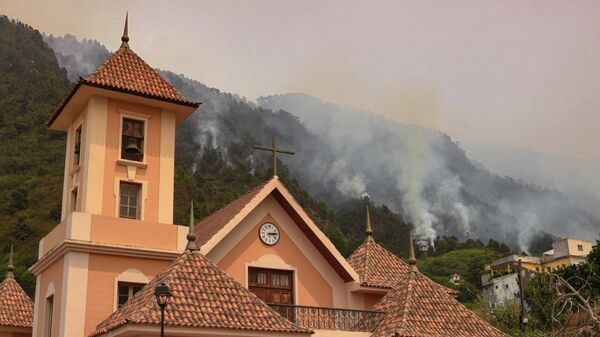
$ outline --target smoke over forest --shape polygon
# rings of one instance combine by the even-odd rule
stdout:
[[[397,123],[368,112],[325,102],[305,94],[290,94],[262,97],[255,102],[249,102],[234,95],[220,92],[201,83],[167,71],[161,71],[162,75],[189,98],[204,102],[198,111],[185,124],[195,128],[193,141],[197,146],[201,156],[206,149],[217,150],[224,159],[233,162],[231,150],[234,145],[252,146],[256,143],[269,144],[272,135],[277,136],[279,145],[293,148],[298,155],[280,157],[300,183],[315,199],[325,201],[333,209],[348,199],[369,196],[376,204],[384,204],[415,225],[417,237],[426,245],[439,235],[454,235],[461,239],[470,237],[485,240],[492,238],[526,250],[531,239],[544,232],[557,236],[597,237],[600,227],[600,220],[559,192],[494,174],[470,160],[460,146],[444,133],[414,125]],[[79,42],[72,36],[61,38],[47,36],[46,41],[54,49],[61,66],[65,68],[71,80],[91,72],[110,54],[98,42],[86,40]],[[268,160],[268,155],[256,153],[240,159],[252,164],[259,160]]]

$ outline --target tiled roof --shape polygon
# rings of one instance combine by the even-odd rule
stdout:
[[[295,325],[278,314],[252,293],[222,271],[197,251],[187,250],[168,267],[158,275],[124,305],[97,326],[90,336],[97,336],[127,324],[160,324],[160,311],[154,295],[154,289],[159,283],[164,283],[170,287],[172,292],[172,297],[165,311],[165,326],[172,327],[208,328],[297,333],[310,333],[310,331]]]
[[[360,276],[361,285],[370,287],[393,288],[408,272],[408,265],[398,257],[374,241],[366,241],[355,250],[347,260],[348,262]]]
[[[396,288],[386,294],[382,300],[374,306],[373,310],[386,312],[385,316],[371,337],[390,337],[397,333],[399,337],[508,337],[472,312],[454,299],[439,285],[418,272],[410,272],[403,275]]]
[[[32,328],[33,320],[33,302],[12,276],[8,275],[0,284],[0,326],[6,326]]]
[[[239,213],[261,192],[263,188],[275,178],[273,178],[255,187],[245,194],[239,197],[222,208],[208,216],[198,224],[196,226],[196,232],[197,238],[196,242],[199,248],[207,242]]]
[[[200,104],[189,100],[182,95],[168,82],[163,78],[141,58],[128,47],[122,46],[91,75],[87,77],[80,77],[69,93],[63,100],[47,121],[47,125],[51,125],[67,104],[81,85],[87,85],[146,97],[173,103],[197,108]]]
[[[348,262],[360,276],[360,281],[362,286],[384,288],[391,289],[400,282],[409,270],[408,265],[398,257],[374,241],[367,240],[355,250],[347,260]],[[457,297],[459,292],[453,289],[439,285],[447,293],[453,297]]]

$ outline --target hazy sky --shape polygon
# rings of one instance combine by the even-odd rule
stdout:
[[[114,51],[119,46],[125,11],[130,11],[130,46],[152,66],[180,73],[209,85],[253,99],[257,96],[290,92],[305,92],[334,102],[366,109],[403,122],[411,122],[443,130],[461,142],[520,147],[558,155],[600,160],[600,1],[266,1],[47,1],[0,0],[0,12],[29,24],[44,32],[59,35],[70,33],[82,38],[94,38]]]

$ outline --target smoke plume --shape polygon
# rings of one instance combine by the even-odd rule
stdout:
[[[269,144],[272,136],[277,136],[279,145],[293,148],[298,155],[280,158],[316,200],[326,200],[332,208],[349,198],[360,198],[368,195],[375,203],[384,204],[414,224],[416,237],[424,244],[429,244],[439,235],[454,235],[461,239],[470,237],[485,240],[492,238],[526,249],[530,240],[542,230],[555,236],[589,238],[597,237],[600,226],[600,220],[559,192],[493,174],[480,165],[471,161],[463,150],[447,134],[414,125],[396,123],[368,112],[325,102],[305,94],[289,94],[259,98],[255,104],[235,95],[220,92],[201,83],[167,71],[160,71],[162,75],[188,98],[203,102],[201,108],[183,124],[188,131],[184,136],[193,139],[200,157],[207,150],[217,150],[226,161],[235,156],[230,151],[254,143]],[[111,54],[95,41],[78,42],[72,35],[61,38],[46,36],[46,42],[54,49],[60,64],[67,69],[70,80],[89,73]],[[266,160],[266,154],[246,155],[242,158],[252,167],[259,159]]]

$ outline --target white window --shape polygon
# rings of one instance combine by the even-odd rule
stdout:
[[[579,251],[583,251],[583,246],[581,245],[577,245],[578,252]]]
[[[119,196],[120,194],[119,207],[119,217],[133,219],[140,219],[140,197],[141,185],[139,184],[124,182],[122,181],[120,184],[120,189]]]

